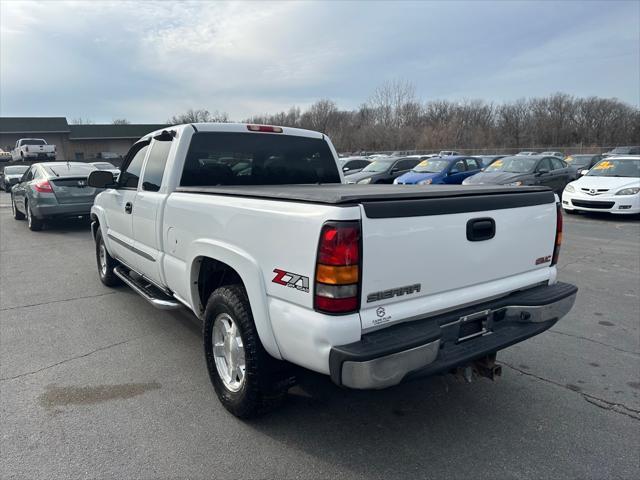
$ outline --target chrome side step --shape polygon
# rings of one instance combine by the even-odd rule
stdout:
[[[114,268],[114,272],[122,281],[156,308],[166,310],[170,310],[182,308],[182,304],[158,288],[139,274],[120,265]]]

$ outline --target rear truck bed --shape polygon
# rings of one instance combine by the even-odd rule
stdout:
[[[178,187],[176,199],[168,201],[183,212],[188,193],[228,197],[229,206],[219,207],[220,200],[213,201],[220,212],[205,210],[203,198],[201,214],[222,219],[226,208],[242,209],[260,231],[264,258],[278,259],[273,266],[267,261],[263,267],[273,334],[282,359],[330,375],[334,383],[351,388],[372,389],[389,387],[407,378],[450,371],[547,330],[572,308],[577,290],[574,286],[556,282],[554,252],[557,239],[558,209],[555,195],[547,187],[430,186],[288,185],[280,186]],[[310,231],[313,205],[322,205],[326,221],[355,222],[360,230],[360,246],[357,308],[342,316],[319,310],[313,295],[278,286],[270,271],[293,272],[311,279],[310,293],[318,288],[316,252],[318,233]],[[240,230],[234,233],[235,222],[224,222],[225,230],[216,229],[248,252],[256,249],[255,239],[241,239]],[[255,223],[264,210],[279,213],[269,220],[267,229]],[[285,216],[286,202],[295,204]],[[266,209],[265,201],[273,201],[273,207]],[[270,245],[279,245],[273,252]]]

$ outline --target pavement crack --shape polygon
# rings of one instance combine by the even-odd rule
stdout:
[[[552,329],[549,329],[549,332],[570,337],[587,341],[591,342],[619,351],[623,353],[630,354],[634,356],[640,356],[640,352],[636,352],[627,350],[596,340],[590,338],[564,332]]]
[[[110,295],[117,293],[116,290],[112,292],[108,292],[99,294],[83,296],[74,297],[65,299],[54,300],[46,302],[37,303],[24,305],[15,306],[13,307],[1,308],[0,311],[6,311],[37,306],[47,305],[52,304],[84,299],[100,297]]]
[[[142,338],[139,336],[133,338],[118,342],[102,347],[93,350],[61,361],[33,371],[27,372],[10,377],[0,378],[0,382],[13,380],[38,373],[49,369],[78,359],[83,358],[102,351],[118,346],[123,345],[130,342]]]
[[[526,376],[532,377],[538,380],[560,387],[564,389],[581,395],[585,401],[602,409],[609,410],[613,412],[627,416],[636,420],[640,420],[640,411],[619,403],[612,402],[581,391],[578,391],[566,385],[547,378],[542,377],[514,366],[500,360],[500,364],[501,364]]]

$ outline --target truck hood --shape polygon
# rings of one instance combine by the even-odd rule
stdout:
[[[429,179],[432,179],[432,182],[436,183],[435,180],[443,177],[441,172],[430,173],[426,172],[423,173],[410,171],[402,175],[397,179],[397,183],[404,184],[416,184],[421,181]]]
[[[467,178],[464,182],[464,184],[480,185],[485,184],[491,184],[500,185],[512,183],[526,178],[530,176],[530,174],[503,172],[482,172]]]
[[[615,177],[593,176],[584,176],[579,179],[571,183],[575,188],[586,189],[603,189],[616,190],[629,187],[636,187],[640,186],[640,178],[630,177]]]

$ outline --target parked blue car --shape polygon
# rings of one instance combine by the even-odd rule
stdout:
[[[416,184],[420,185],[435,184],[461,184],[464,179],[481,172],[482,162],[478,158],[467,156],[448,156],[444,157],[433,157],[423,161],[417,165],[410,171],[396,178],[394,184]]]

